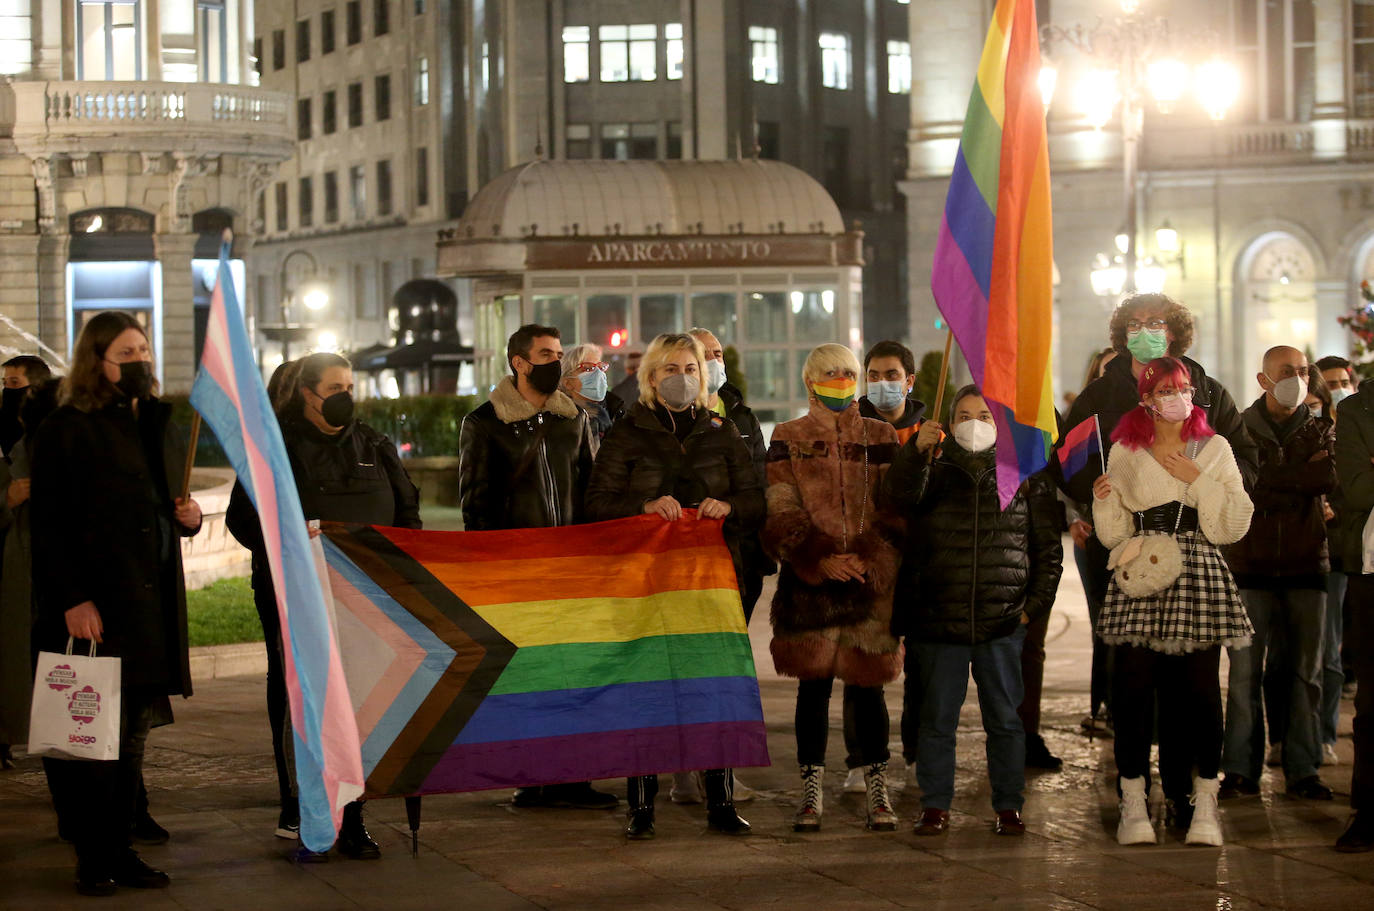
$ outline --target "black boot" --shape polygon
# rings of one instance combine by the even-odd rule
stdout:
[[[725,834],[738,835],[748,833],[751,828],[750,824],[736,813],[733,801],[733,777],[730,769],[705,770],[703,777],[708,807],[708,825],[711,829]]]
[[[345,805],[343,821],[335,847],[342,854],[353,859],[378,859],[380,855],[380,846],[373,840],[363,824],[363,801],[355,801]]]
[[[627,779],[628,821],[625,831],[626,838],[633,840],[647,840],[655,837],[653,801],[657,790],[657,776],[640,776]]]
[[[117,891],[117,884],[113,877],[113,864],[107,852],[99,851],[87,846],[79,846],[77,852],[77,864],[75,884],[78,893],[89,896],[105,896],[114,895]]]

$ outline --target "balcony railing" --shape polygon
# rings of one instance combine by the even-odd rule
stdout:
[[[287,94],[252,87],[199,83],[112,82],[14,82],[10,87],[14,94],[13,135],[17,143],[40,142],[62,146],[63,141],[115,136],[131,144],[131,151],[142,147],[139,138],[171,132],[181,135],[220,137],[230,145],[294,144]]]
[[[1171,129],[1152,126],[1145,131],[1142,154],[1142,167],[1156,169],[1243,166],[1274,166],[1349,159],[1366,160],[1374,156],[1374,119],[1305,123],[1224,124]]]

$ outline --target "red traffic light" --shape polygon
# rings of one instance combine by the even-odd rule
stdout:
[[[618,329],[611,332],[609,339],[609,346],[612,348],[620,348],[624,346],[627,340],[627,332],[622,329]]]

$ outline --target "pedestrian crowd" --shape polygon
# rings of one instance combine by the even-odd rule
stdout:
[[[1046,637],[1069,533],[1095,633],[1085,733],[1113,738],[1120,801],[1116,837],[1122,845],[1158,842],[1149,804],[1155,743],[1163,828],[1196,845],[1222,845],[1221,802],[1257,794],[1263,765],[1279,766],[1292,799],[1332,800],[1320,769],[1334,762],[1340,698],[1357,680],[1352,818],[1335,844],[1343,852],[1374,849],[1374,551],[1374,392],[1359,392],[1352,362],[1275,346],[1255,366],[1261,395],[1245,409],[1187,353],[1195,330],[1187,308],[1161,294],[1136,294],[1117,307],[1060,434],[1095,419],[1102,456],[1071,472],[1055,459],[1002,503],[997,478],[999,405],[965,385],[935,414],[914,396],[914,355],[897,341],[877,342],[861,362],[847,346],[822,343],[804,361],[807,413],[765,432],[726,372],[724,348],[709,328],[657,336],[611,390],[601,348],[588,342],[565,348],[558,328],[526,324],[508,339],[505,376],[460,426],[459,498],[466,530],[559,527],[649,513],[667,522],[719,521],[735,567],[746,627],[769,575],[778,575],[769,614],[775,670],[797,680],[794,726],[800,793],[792,828],[807,833],[822,828],[832,689],[840,680],[846,790],[865,794],[866,827],[887,832],[900,826],[889,791],[890,718],[883,687],[904,675],[899,733],[906,778],[922,795],[915,835],[944,835],[955,796],[956,735],[971,673],[981,712],[995,833],[1020,837],[1026,769],[1060,768],[1039,732]],[[0,750],[25,740],[34,654],[86,639],[122,660],[121,753],[114,763],[43,758],[60,834],[77,849],[77,890],[89,895],[168,884],[131,846],[169,838],[150,814],[141,763],[150,728],[172,721],[170,695],[191,695],[179,539],[200,530],[200,507],[183,491],[184,445],[158,392],[147,335],[134,319],[111,311],[86,322],[62,381],[36,356],[6,361],[0,416],[0,524],[6,528],[0,589]],[[268,385],[307,520],[421,527],[419,494],[390,440],[354,417],[352,366],[341,355],[318,353],[279,366]],[[268,648],[267,702],[279,790],[278,837],[296,839],[299,825],[279,621],[266,550],[251,501],[237,486],[225,520],[252,555],[252,585]],[[675,772],[668,798],[704,805],[709,829],[733,836],[751,831],[736,807],[753,795],[729,768]],[[620,798],[584,782],[544,782],[516,790],[514,807],[615,808]],[[657,775],[628,779],[626,838],[654,838]],[[354,859],[378,858],[359,800],[347,806],[334,852]],[[297,846],[298,863],[330,858]],[[1220,682],[1222,650],[1229,659],[1225,695]]]

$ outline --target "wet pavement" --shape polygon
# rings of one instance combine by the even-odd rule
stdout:
[[[194,698],[177,706],[178,722],[153,732],[145,771],[155,817],[173,833],[168,845],[141,849],[146,859],[173,875],[171,888],[151,893],[126,890],[110,899],[82,899],[72,890],[72,849],[57,840],[39,763],[28,758],[0,776],[0,908],[62,908],[91,904],[109,908],[292,909],[461,907],[467,909],[846,909],[919,908],[1150,909],[1374,909],[1374,854],[1342,855],[1330,849],[1348,815],[1351,702],[1344,701],[1338,764],[1321,772],[1338,793],[1334,803],[1305,802],[1284,796],[1280,770],[1266,769],[1262,795],[1223,803],[1224,849],[1190,847],[1168,835],[1156,847],[1117,847],[1111,740],[1087,741],[1077,725],[1087,708],[1088,625],[1081,591],[1070,560],[1051,627],[1044,704],[1044,736],[1065,769],[1028,777],[1025,838],[994,836],[976,698],[969,692],[959,734],[957,788],[950,833],[930,840],[910,834],[920,803],[914,787],[895,792],[902,823],[896,833],[869,833],[863,826],[863,796],[839,794],[844,775],[836,688],[823,830],[813,835],[794,835],[789,822],[799,792],[792,724],[795,685],[772,674],[765,601],[751,626],[774,765],[738,773],[758,794],[739,809],[753,824],[753,834],[735,839],[707,832],[703,807],[672,805],[664,781],[654,842],[625,843],[622,811],[526,810],[510,807],[508,791],[425,797],[418,857],[412,857],[402,801],[370,802],[368,825],[385,850],[379,862],[334,860],[302,868],[288,863],[289,844],[272,836],[277,810],[261,679],[254,676],[202,681]],[[889,687],[894,747],[902,695],[896,685]],[[624,795],[623,781],[603,785]]]

